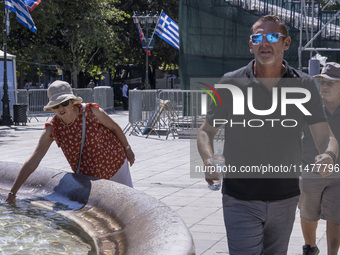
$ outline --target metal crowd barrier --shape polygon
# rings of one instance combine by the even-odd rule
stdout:
[[[140,134],[148,136],[153,132],[159,136],[162,134],[166,135],[166,139],[170,134],[174,137],[188,138],[192,136],[196,136],[199,128],[204,121],[208,105],[211,103],[211,100],[204,91],[198,90],[134,90],[129,92],[129,124],[123,129],[126,134],[129,130],[131,134]]]
[[[10,109],[13,109],[13,104],[27,105],[27,116],[29,121],[34,118],[39,121],[37,117],[45,117],[49,118],[55,114],[51,112],[44,112],[43,107],[49,102],[47,95],[47,89],[17,89],[15,90],[9,90],[7,94],[15,96],[11,96]],[[102,87],[97,87],[94,89],[73,89],[73,93],[77,96],[82,97],[84,102],[87,103],[93,102],[98,104],[100,107],[106,111],[114,111],[114,100],[113,89],[110,87]],[[0,99],[2,99],[4,91],[0,90]],[[0,108],[0,116],[2,116],[2,108]],[[13,116],[13,110],[9,113]]]
[[[21,104],[28,105],[29,100],[28,91],[25,89],[17,89],[16,91],[15,89],[16,95],[16,100],[17,104]]]
[[[29,120],[33,118],[34,117],[38,121],[37,117],[42,116],[47,116],[47,119],[52,116],[53,116],[53,112],[45,112],[43,109],[45,105],[49,102],[47,95],[47,90],[45,89],[29,89],[28,92],[28,116]]]
[[[125,133],[130,130],[130,135],[133,133],[143,133],[145,131],[141,129],[147,126],[147,122],[151,117],[156,105],[158,90],[129,90],[129,122],[127,126],[123,130]]]
[[[94,102],[93,99],[94,99],[93,96],[93,90],[90,88],[85,88],[83,89],[72,89],[74,94],[75,95],[82,98],[84,103],[90,103]]]
[[[96,102],[103,110],[108,111],[113,111],[114,109],[114,99],[113,88],[108,86],[98,86],[100,87],[95,87],[93,90],[93,102]]]
[[[165,90],[160,93],[159,98],[163,100],[169,100],[171,103],[177,114],[177,116],[170,121],[169,131],[174,135],[183,136],[181,137],[187,136],[189,137],[196,134],[199,128],[203,122],[205,118],[207,105],[208,103],[206,93],[201,90]]]

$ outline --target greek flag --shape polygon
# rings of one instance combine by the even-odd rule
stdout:
[[[179,50],[180,46],[179,45],[179,28],[177,24],[169,17],[163,12],[162,13],[160,19],[157,26],[156,25],[155,34],[157,35],[162,39],[171,45]]]
[[[30,14],[23,0],[5,0],[5,7],[9,10],[15,13],[16,13],[17,18],[18,22],[19,22],[30,30],[35,33],[37,32],[37,30],[32,19]]]

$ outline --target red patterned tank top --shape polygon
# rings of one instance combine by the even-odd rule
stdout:
[[[83,149],[80,167],[80,174],[82,174],[105,179],[110,179],[120,168],[123,164],[126,157],[125,151],[121,143],[112,131],[100,123],[92,111],[90,106],[98,108],[100,107],[96,104],[86,104],[85,110],[86,124],[86,132],[85,141]],[[51,138],[56,141],[57,146],[61,148],[73,171],[76,172],[78,163],[81,144],[82,122],[82,105],[74,105],[79,108],[79,113],[75,121],[71,125],[67,126],[56,116],[48,123],[44,124],[46,129],[47,125],[51,127]]]

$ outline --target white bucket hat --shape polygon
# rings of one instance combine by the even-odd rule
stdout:
[[[336,81],[340,81],[340,64],[339,64],[335,62],[328,62],[324,67],[322,70],[321,74],[319,74],[312,77],[316,78],[323,78]]]
[[[71,87],[68,83],[64,81],[56,80],[48,87],[47,93],[49,100],[48,104],[44,107],[44,111],[52,111],[52,107],[61,104],[61,103],[71,99],[76,101],[80,103],[83,101],[81,97],[78,97],[74,95]]]

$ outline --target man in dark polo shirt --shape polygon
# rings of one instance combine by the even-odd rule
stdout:
[[[223,201],[224,217],[230,254],[287,254],[288,244],[294,221],[299,195],[298,176],[301,171],[301,139],[304,123],[308,122],[318,148],[321,154],[318,163],[331,164],[333,159],[325,152],[330,151],[334,154],[338,154],[338,144],[330,132],[322,107],[321,98],[311,77],[290,67],[283,59],[284,52],[288,49],[291,41],[286,26],[278,17],[268,15],[260,18],[251,28],[250,51],[255,55],[255,60],[242,68],[224,75],[219,83],[215,87],[221,98],[222,105],[211,105],[205,121],[199,131],[197,144],[200,154],[206,167],[212,165],[213,147],[213,140],[221,124],[225,124],[225,135],[224,154],[227,165],[234,171],[226,171],[223,183]],[[206,173],[206,181],[211,184],[213,177]]]

